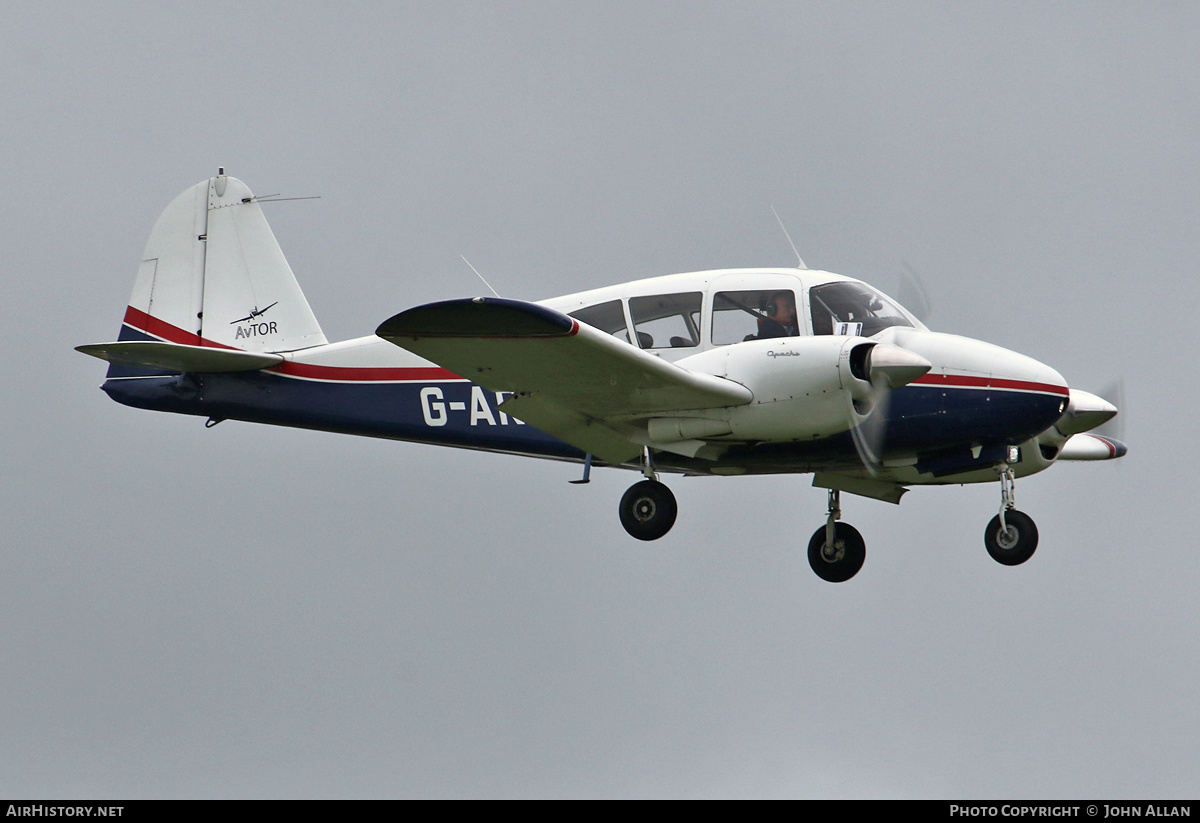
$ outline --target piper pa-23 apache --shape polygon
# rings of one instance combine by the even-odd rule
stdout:
[[[910,486],[999,482],[1001,505],[984,532],[986,549],[1000,564],[1019,565],[1032,555],[1039,539],[1032,519],[1014,508],[1014,481],[1062,460],[1112,459],[1127,452],[1121,442],[1088,432],[1115,416],[1117,408],[1095,395],[1069,387],[1059,372],[1031,358],[975,339],[933,332],[896,302],[860,280],[805,268],[727,269],[646,279],[533,303],[496,297],[449,300],[411,308],[382,322],[371,337],[328,343],[250,189],[222,171],[180,194],[161,215],[148,241],[117,342],[78,347],[110,364],[103,390],[116,401],[134,407],[208,417],[208,425],[231,419],[582,462],[584,483],[596,464],[632,469],[644,475],[619,502],[620,523],[637,540],[665,536],[677,517],[676,499],[659,476],[814,473],[814,485],[828,491],[828,518],[809,541],[809,564],[822,579],[839,583],[858,573],[866,553],[860,532],[841,521],[841,491],[896,503]]]

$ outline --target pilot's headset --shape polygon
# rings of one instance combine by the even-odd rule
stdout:
[[[765,303],[761,305],[761,309],[769,319],[777,316],[780,307],[777,302],[776,297],[787,294],[783,290],[771,293],[766,299]]]

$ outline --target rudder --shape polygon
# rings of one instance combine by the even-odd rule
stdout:
[[[327,342],[251,190],[240,180],[226,175],[222,173],[189,188],[173,200],[156,222],[147,244],[121,332],[120,340],[158,339],[180,344],[236,348],[252,352],[282,352],[322,345]]]

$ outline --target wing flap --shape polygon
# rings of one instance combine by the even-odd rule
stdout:
[[[636,458],[642,454],[643,447],[605,423],[564,407],[546,398],[527,395],[508,399],[501,407],[504,412],[534,427],[576,447],[612,465],[618,465]]]

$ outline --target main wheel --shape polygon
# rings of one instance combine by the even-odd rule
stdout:
[[[984,537],[986,549],[993,559],[1004,565],[1013,566],[1026,562],[1034,553],[1038,544],[1038,532],[1034,522],[1028,515],[1016,510],[1009,510],[1005,514],[1007,529],[1002,531],[999,515],[995,516],[987,526]]]
[[[619,508],[620,520],[626,531],[635,538],[646,541],[655,540],[665,535],[674,524],[677,514],[677,504],[674,496],[668,487],[658,481],[645,480],[631,486],[622,497]]]
[[[808,558],[813,571],[822,579],[829,582],[845,582],[854,576],[861,568],[865,560],[865,543],[861,535],[854,527],[842,522],[835,522],[834,527],[835,533],[833,546],[829,547],[826,542],[826,527],[821,527],[813,535],[808,546]]]

